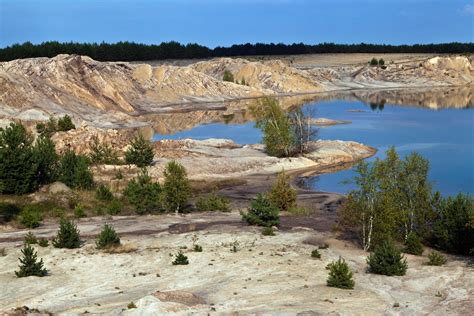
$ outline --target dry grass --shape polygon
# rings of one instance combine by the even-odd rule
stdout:
[[[110,254],[114,254],[131,253],[136,252],[138,249],[138,247],[132,244],[124,244],[126,245],[121,244],[121,245],[109,247],[104,249],[104,252]]]

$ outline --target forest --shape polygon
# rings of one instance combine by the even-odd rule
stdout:
[[[38,44],[34,44],[30,42],[8,46],[0,49],[0,61],[8,61],[16,59],[38,57],[53,57],[59,54],[72,54],[85,55],[99,61],[132,61],[203,58],[239,56],[317,54],[344,53],[414,53],[465,54],[474,52],[474,43],[461,43],[457,42],[434,44],[397,45],[375,44],[346,44],[324,43],[310,45],[302,43],[284,44],[280,43],[276,44],[255,43],[237,44],[227,47],[219,47],[211,48],[193,43],[184,45],[175,41],[165,42],[158,44],[143,44],[131,42],[103,43],[87,43],[49,41]]]

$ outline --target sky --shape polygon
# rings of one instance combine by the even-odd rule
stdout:
[[[144,43],[157,43],[174,40],[183,43],[197,43],[211,47],[251,42],[300,43],[315,44],[319,42],[409,44],[419,43],[464,42],[474,42],[474,1],[456,0],[271,0],[60,0],[0,0],[0,47],[27,41],[38,43],[49,40],[87,42],[106,42],[129,41]]]

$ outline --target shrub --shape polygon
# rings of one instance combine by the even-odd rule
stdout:
[[[40,238],[38,242],[38,245],[41,247],[47,247],[49,244],[48,240],[44,238]]]
[[[21,211],[21,209],[17,206],[15,204],[0,202],[0,224],[2,221],[2,217],[4,222],[8,222],[14,219]]]
[[[154,150],[153,146],[150,142],[146,140],[142,134],[139,134],[133,138],[131,142],[130,146],[125,153],[125,160],[127,164],[134,164],[141,168],[148,166],[153,162],[154,154]]]
[[[59,131],[67,131],[73,129],[75,129],[75,125],[74,125],[70,116],[66,115],[58,119],[53,118],[55,117],[50,117],[50,119],[45,123],[39,123],[36,125],[36,129],[38,133],[42,136],[50,137],[51,136],[55,133]]]
[[[24,126],[18,123],[11,123],[7,128],[0,128],[0,193],[13,194],[23,194],[32,192],[37,188],[38,180],[37,178],[38,164],[35,160],[35,156],[33,150],[33,138],[27,131]]]
[[[171,263],[174,265],[187,265],[189,264],[188,257],[184,255],[182,251],[180,250],[175,256],[175,258],[173,262]]]
[[[217,195],[215,192],[211,192],[207,197],[200,196],[196,202],[196,208],[201,211],[219,211],[226,212],[230,211],[230,206],[229,208],[230,201],[226,198],[222,196]]]
[[[37,244],[38,241],[36,237],[32,232],[28,232],[25,236],[24,239],[24,243],[27,244]]]
[[[193,249],[194,249],[195,252],[202,252],[203,250],[202,246],[201,246],[197,244],[195,244]]]
[[[70,116],[66,114],[66,115],[58,119],[57,124],[57,131],[68,131],[76,128],[72,121],[71,117]]]
[[[58,179],[65,184],[72,188],[89,189],[93,187],[93,177],[92,173],[89,168],[89,162],[87,157],[80,155],[76,155],[74,151],[70,150],[67,150],[60,159],[59,167],[58,172]]]
[[[109,188],[106,185],[102,184],[96,188],[96,194],[95,194],[97,199],[103,201],[110,201],[113,199],[113,195]]]
[[[37,183],[41,185],[53,182],[56,177],[56,172],[58,165],[59,161],[59,157],[56,151],[54,142],[48,137],[40,136],[36,141],[33,151],[34,158],[37,164]]]
[[[129,182],[124,192],[124,194],[128,200],[135,208],[138,214],[144,214],[150,212],[157,211],[161,209],[160,197],[161,189],[159,183],[152,182],[152,179],[144,168],[137,177]]]
[[[369,271],[373,273],[386,275],[389,276],[400,276],[405,275],[406,271],[408,267],[406,260],[399,250],[395,246],[392,242],[385,241],[381,244],[375,248],[374,252],[367,257],[367,262],[369,266]]]
[[[122,207],[121,203],[117,199],[113,199],[107,206],[107,213],[110,215],[116,215],[120,213],[122,209]]]
[[[471,196],[460,193],[456,196],[445,199],[441,198],[435,207],[435,220],[433,226],[431,240],[432,245],[445,251],[468,255],[470,250],[474,248],[474,201]]]
[[[43,259],[38,260],[36,251],[30,245],[25,243],[23,248],[21,251],[23,258],[19,258],[20,262],[19,271],[15,271],[15,275],[20,278],[21,277],[35,276],[42,277],[46,275],[47,271],[44,267]]]
[[[291,186],[289,182],[289,178],[283,170],[279,174],[270,191],[268,195],[269,200],[276,206],[278,207],[280,211],[287,211],[295,207],[296,207],[296,191]]]
[[[53,240],[53,246],[57,248],[65,248],[72,249],[80,247],[80,238],[79,231],[75,223],[69,220],[65,219],[60,219],[60,226],[58,230],[57,235]]]
[[[267,226],[262,229],[262,235],[265,236],[273,236],[275,235],[272,227],[269,227]]]
[[[314,249],[311,253],[311,257],[314,258],[320,259],[321,257],[321,255],[317,249]]]
[[[378,64],[378,60],[376,58],[372,58],[371,62],[370,60],[370,65],[373,66],[377,66]]]
[[[384,66],[385,62],[384,59],[379,59],[378,64],[380,66]]]
[[[94,136],[92,139],[91,150],[89,157],[93,164],[110,164],[115,165],[120,163],[119,157],[117,151],[113,149],[113,147],[106,143],[100,143],[98,137]]]
[[[77,204],[74,209],[74,216],[77,218],[81,218],[86,217],[86,212],[85,214],[84,208],[81,204]]]
[[[225,70],[223,76],[223,81],[232,82],[234,82],[234,77],[232,73],[228,70]]]
[[[185,169],[182,165],[175,161],[170,161],[166,166],[164,173],[164,182],[163,186],[164,200],[165,205],[168,211],[182,212],[186,204],[191,193],[191,187]]]
[[[444,265],[447,261],[446,257],[440,253],[435,251],[432,251],[428,256],[428,261],[425,263],[428,265],[435,266],[439,266]]]
[[[352,278],[353,275],[344,259],[340,258],[339,257],[338,261],[334,261],[328,265],[328,269],[330,270],[329,275],[327,281],[327,286],[339,288],[344,289],[353,289],[355,284]]]
[[[97,249],[102,249],[120,245],[120,239],[113,227],[106,224],[103,227],[101,232],[96,241],[96,245]]]
[[[415,255],[419,256],[422,255],[423,251],[423,246],[421,242],[421,239],[415,233],[411,232],[412,233],[409,233],[405,242],[405,246],[404,251],[406,253]]]
[[[43,221],[43,216],[40,210],[34,205],[26,205],[22,210],[19,215],[18,217],[20,224],[21,224],[26,227],[31,228],[35,228],[39,226],[40,226],[42,219]]]
[[[130,302],[127,306],[128,309],[132,309],[137,308],[137,307],[134,302]]]
[[[276,206],[272,204],[268,198],[261,194],[258,194],[256,198],[251,201],[251,205],[248,209],[247,213],[242,213],[242,219],[251,225],[266,226],[279,226],[279,210]]]

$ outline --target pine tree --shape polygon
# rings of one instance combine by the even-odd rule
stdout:
[[[42,277],[47,274],[47,270],[43,267],[43,260],[37,261],[37,254],[35,250],[29,244],[25,244],[21,252],[24,258],[19,258],[20,262],[19,271],[15,271],[16,277],[22,277],[35,276]]]
[[[58,230],[57,235],[53,240],[53,246],[57,248],[66,248],[71,249],[80,247],[80,238],[79,231],[75,223],[69,220],[65,219],[61,219],[60,226]]]
[[[105,224],[101,232],[96,241],[96,245],[97,249],[101,249],[120,245],[120,239],[113,227],[109,225]]]
[[[329,264],[326,268],[330,270],[327,282],[327,286],[331,287],[335,287],[343,289],[353,289],[355,284],[352,278],[353,275],[344,259],[340,258],[336,261]]]
[[[170,161],[166,166],[164,173],[164,178],[165,178],[163,186],[164,199],[165,205],[169,211],[182,212],[190,196],[191,192],[191,187],[185,169],[182,165],[175,161]]]
[[[263,195],[259,193],[256,198],[251,201],[251,205],[248,209],[247,213],[242,213],[242,219],[251,225],[265,226],[270,227],[274,226],[278,226],[280,222],[279,213],[279,208],[272,204],[270,200]]]
[[[139,134],[133,138],[131,142],[130,147],[125,153],[125,160],[127,164],[134,164],[141,168],[148,166],[153,162],[154,154],[154,150],[153,146],[150,142],[146,140],[142,134]]]
[[[296,190],[292,188],[289,182],[289,178],[283,170],[279,174],[270,191],[268,195],[269,200],[276,206],[278,207],[280,211],[287,211],[296,206]]]
[[[175,256],[175,260],[171,263],[174,265],[187,265],[189,264],[188,257],[185,255],[184,255],[182,251],[179,251]]]
[[[389,276],[400,276],[405,275],[406,271],[408,267],[406,260],[399,250],[395,246],[392,242],[386,241],[380,245],[376,247],[374,251],[367,259],[367,264],[368,262],[370,272],[377,274],[381,274]]]
[[[153,182],[151,178],[147,173],[146,169],[142,169],[137,177],[128,182],[127,186],[124,193],[128,200],[135,208],[138,214],[143,214],[155,211],[161,210],[161,206],[160,195],[162,190],[160,184],[157,182]]]
[[[0,127],[0,193],[13,194],[23,194],[33,192],[37,187],[38,183],[37,178],[38,164],[33,153],[33,139],[22,124],[16,123],[12,123],[4,129]]]
[[[419,237],[415,233],[411,232],[412,233],[409,233],[405,242],[405,245],[404,252],[407,253],[419,256],[422,255],[423,251],[423,246]]]

